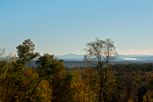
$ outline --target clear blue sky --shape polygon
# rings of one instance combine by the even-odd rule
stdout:
[[[110,38],[115,41],[116,47],[117,45],[117,50],[146,49],[153,49],[153,0],[0,0],[0,48],[5,48],[7,52],[14,52],[16,51],[15,47],[24,40],[30,37],[36,45],[37,50],[42,53],[46,53],[47,52],[53,54],[59,55],[63,54],[72,53],[83,54],[86,43],[95,39],[95,37],[99,37],[101,39]]]

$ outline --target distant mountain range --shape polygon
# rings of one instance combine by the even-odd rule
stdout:
[[[57,58],[65,61],[83,61],[84,57],[84,55],[70,54],[64,54],[66,55],[57,56]]]
[[[116,55],[115,61],[126,61],[141,62],[153,62],[153,55],[118,55],[117,57]],[[65,55],[57,56],[57,58],[65,61],[83,61],[84,57],[84,55],[71,54],[67,54]]]
[[[120,55],[116,56],[115,60],[112,61],[112,63],[126,64],[133,63],[139,63],[137,64],[146,63],[153,63],[153,55]],[[70,54],[65,54],[67,55],[57,56],[57,58],[63,60],[66,67],[72,68],[73,67],[82,67],[86,66],[85,62],[83,61],[84,57],[84,55]]]

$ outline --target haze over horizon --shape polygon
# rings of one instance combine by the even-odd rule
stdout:
[[[86,48],[86,43],[93,41],[97,37],[101,39],[109,38],[113,40],[115,43],[118,53],[124,55],[130,55],[134,54],[141,55],[153,55],[153,19],[153,1],[149,0],[146,1],[142,0],[130,0],[126,1],[120,0],[110,0],[106,1],[102,0],[96,0],[92,1],[86,0],[78,0],[74,1],[68,0],[61,0],[57,1],[47,0],[13,0],[1,0],[0,3],[0,36],[0,48],[5,48],[7,53],[13,52],[14,54],[16,51],[16,46],[23,42],[26,39],[31,38],[36,46],[36,50],[42,54],[47,53],[58,55],[62,55],[71,53],[78,54],[85,54],[84,48]]]

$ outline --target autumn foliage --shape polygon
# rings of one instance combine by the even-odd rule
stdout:
[[[113,64],[109,63],[112,58],[115,54],[115,48],[112,41],[108,39],[104,40],[96,39],[97,43],[93,42],[88,44],[89,48],[88,50],[90,55],[93,57],[90,58],[96,58],[94,56],[99,59],[94,61],[97,62],[97,66],[92,66],[89,61],[86,67],[80,68],[66,68],[61,60],[57,59],[54,55],[48,54],[41,55],[37,52],[35,52],[35,46],[31,40],[27,39],[21,44],[17,45],[17,57],[13,58],[0,60],[0,102],[152,102],[153,98],[153,64]],[[33,65],[29,65],[30,61],[35,63]],[[96,49],[96,46],[100,48],[95,53]],[[99,52],[101,48],[101,52]]]

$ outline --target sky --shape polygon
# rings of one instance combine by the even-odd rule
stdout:
[[[69,53],[80,54],[85,54],[84,48],[86,48],[86,43],[95,40],[96,37],[103,39],[110,38],[115,42],[116,50],[121,54],[132,54],[153,55],[153,0],[0,0],[0,48],[5,48],[6,53],[16,53],[16,46],[23,42],[24,40],[29,38],[33,41],[36,46],[36,50],[42,54],[47,53],[58,55],[69,54]]]

